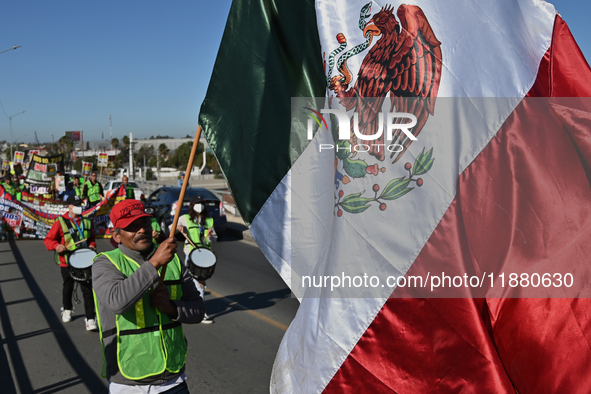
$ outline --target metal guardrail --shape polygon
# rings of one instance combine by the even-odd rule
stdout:
[[[155,181],[133,180],[133,182],[137,183],[144,192],[146,197],[158,188],[168,186],[177,186],[177,179],[166,179],[168,180]],[[202,180],[210,180],[217,179],[212,175],[201,175],[197,176],[192,176],[190,179],[191,182]],[[120,177],[109,176],[103,175],[101,178],[101,183],[104,185],[110,181],[120,180]],[[222,194],[230,194],[230,191],[211,189],[210,190],[222,200]]]

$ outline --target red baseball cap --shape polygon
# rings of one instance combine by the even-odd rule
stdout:
[[[145,213],[144,206],[142,202],[138,200],[128,199],[115,204],[110,213],[110,219],[114,228],[119,228],[124,229],[137,219],[144,217],[152,217],[152,215]]]

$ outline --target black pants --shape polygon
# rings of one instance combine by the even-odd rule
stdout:
[[[70,276],[70,267],[60,267],[63,280],[63,306],[64,310],[72,310],[72,297],[76,281]],[[86,318],[91,319],[95,319],[95,311],[92,290],[92,281],[84,281],[86,282],[77,281],[82,291]]]

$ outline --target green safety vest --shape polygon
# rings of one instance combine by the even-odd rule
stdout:
[[[179,372],[185,364],[188,350],[181,322],[173,322],[169,315],[165,313],[160,313],[157,309],[150,306],[151,296],[147,290],[140,300],[121,315],[116,315],[116,329],[104,333],[101,327],[101,320],[99,306],[96,294],[93,290],[104,360],[101,376],[106,377],[106,357],[104,352],[103,336],[117,334],[117,361],[120,372],[128,379],[137,380],[160,374],[167,370],[173,373]],[[163,284],[167,287],[171,300],[181,300],[182,294],[181,263],[176,253],[174,259],[168,264]],[[96,256],[105,255],[122,274],[127,278],[133,274],[140,266],[137,262],[124,255],[119,249],[101,253]]]
[[[88,187],[87,196],[90,202],[92,202],[99,201],[101,197],[100,194],[100,186],[98,182],[96,182],[93,186],[90,180],[85,183]]]
[[[14,197],[16,197],[17,188],[16,187],[12,181],[11,184],[11,185],[6,184],[6,182],[2,182],[2,185],[6,191],[6,192],[10,194]]]
[[[134,189],[132,186],[128,184],[126,188],[126,199],[135,199]]]
[[[157,219],[153,217],[150,218],[152,229],[154,231],[156,231],[161,232],[161,228],[159,224]]]
[[[25,189],[24,184],[21,184],[17,189],[16,195],[17,199],[17,201],[21,201],[22,197],[22,191]]]
[[[81,198],[82,198],[83,186],[75,186],[74,184],[74,188],[76,195],[77,196]]]
[[[91,225],[91,220],[87,218],[81,218],[81,228],[84,235],[82,239],[78,230],[75,224],[70,220],[66,220],[62,215],[58,219],[60,223],[64,237],[64,245],[70,252],[76,250],[77,248],[85,246],[86,242],[76,245],[73,244],[83,239],[88,239],[90,235]],[[54,261],[59,265],[60,263],[59,259],[59,255],[56,251],[54,254]],[[64,256],[66,264],[70,263],[69,262],[68,254],[65,254]]]
[[[210,242],[208,238],[205,238],[204,235],[214,224],[213,218],[206,218],[205,225],[204,227],[199,223],[194,223],[190,218],[190,214],[185,214],[184,217],[187,224],[188,230],[188,235],[191,240],[196,246],[201,247],[211,248]],[[190,249],[191,251],[195,248],[191,245]],[[205,239],[205,243],[202,242],[204,237]]]

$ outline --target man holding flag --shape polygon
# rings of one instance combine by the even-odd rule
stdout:
[[[103,348],[104,362],[102,373],[110,382],[109,388],[111,393],[138,392],[151,392],[188,393],[184,370],[187,356],[187,345],[181,323],[190,324],[200,323],[204,315],[205,307],[189,273],[176,254],[177,245],[174,238],[167,238],[157,248],[152,241],[151,215],[145,213],[143,203],[137,200],[124,200],[114,206],[109,217],[114,226],[113,239],[119,246],[115,250],[99,254],[95,260],[92,269],[95,297]],[[161,268],[167,266],[163,284],[159,284]]]

